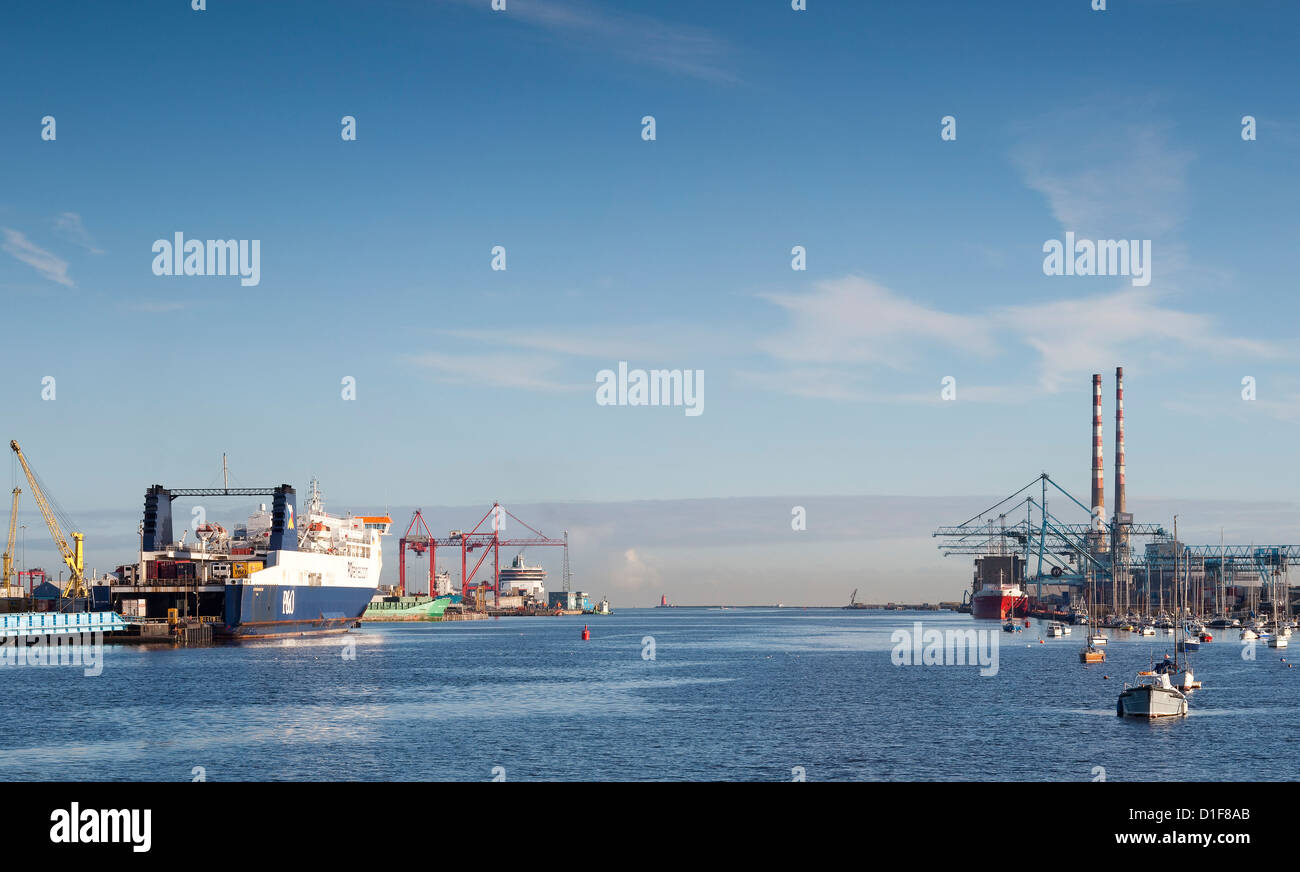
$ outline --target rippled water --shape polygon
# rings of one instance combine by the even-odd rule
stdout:
[[[1113,637],[1106,665],[1079,665],[1080,633],[1039,643],[1041,624],[1013,636],[962,614],[786,609],[646,609],[593,618],[516,618],[470,623],[368,625],[346,637],[249,643],[202,649],[107,648],[102,676],[86,678],[78,668],[0,667],[9,709],[0,739],[0,780],[187,780],[202,766],[208,780],[488,780],[502,766],[508,780],[672,779],[789,780],[797,766],[812,780],[1091,780],[1102,766],[1107,780],[1292,779],[1300,733],[1300,669],[1290,669],[1291,653],[1259,646],[1249,661],[1231,631],[1194,656],[1203,689],[1192,693],[1189,719],[1151,724],[1116,718],[1115,703],[1123,682],[1173,646],[1170,638]],[[891,634],[918,621],[927,629],[987,628],[999,641],[997,675],[985,677],[972,667],[894,666]],[[654,637],[655,660],[642,659],[645,636]],[[355,659],[343,658],[347,638],[355,644]],[[579,639],[584,622],[592,628],[591,642]]]

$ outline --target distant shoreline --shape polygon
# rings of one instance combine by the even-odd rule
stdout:
[[[816,609],[862,611],[957,611],[954,604],[876,604],[848,607],[841,605],[779,605],[775,604],[741,605],[657,605],[645,607],[628,607],[633,608],[710,610],[753,609],[769,609],[792,610]]]

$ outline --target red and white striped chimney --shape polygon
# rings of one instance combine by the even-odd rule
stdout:
[[[1093,460],[1092,507],[1095,519],[1104,519],[1104,471],[1103,448],[1102,391],[1102,374],[1093,374],[1094,403],[1093,408]]]
[[[1123,367],[1116,367],[1116,413],[1115,421],[1116,457],[1114,510],[1117,514],[1126,512],[1126,484],[1124,418],[1123,385]]]

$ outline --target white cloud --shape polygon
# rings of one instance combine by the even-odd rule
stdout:
[[[1279,359],[1289,355],[1283,347],[1266,341],[1226,335],[1209,315],[1180,311],[1158,303],[1154,294],[1141,288],[1097,296],[1002,308],[991,317],[1040,354],[1040,384],[1053,392],[1083,375],[1097,371],[1098,361],[1114,361],[1182,349],[1214,355],[1237,354],[1254,358]]]
[[[103,254],[104,250],[98,247],[84,226],[79,214],[71,212],[64,212],[57,217],[54,224],[55,229],[66,238],[93,254]]]
[[[1144,120],[1115,125],[1100,110],[1082,109],[1072,113],[1042,119],[1035,127],[1035,134],[1018,146],[1012,155],[1028,186],[1046,197],[1051,212],[1063,229],[1072,230],[1086,238],[1162,237],[1172,232],[1182,223],[1186,210],[1187,174],[1192,162],[1191,153],[1171,148],[1169,126]]]
[[[496,13],[511,21],[520,21],[539,28],[555,38],[584,49],[612,53],[634,63],[649,64],[676,73],[718,82],[734,82],[737,78],[730,68],[731,47],[726,41],[699,27],[673,23],[639,13],[616,11],[587,2],[562,2],[558,0],[510,0],[507,13]],[[463,4],[471,4],[478,8],[489,9],[486,0],[459,0]]]
[[[861,277],[849,276],[817,283],[813,294],[762,294],[758,296],[784,309],[792,317],[789,328],[773,337],[760,341],[760,348],[778,359],[802,363],[876,363],[896,369],[905,368],[907,361],[915,356],[917,343],[932,342],[987,356],[996,350],[988,323],[981,318],[946,312],[915,302]]]
[[[762,295],[791,314],[791,326],[757,344],[775,360],[796,365],[768,373],[746,371],[745,380],[784,393],[819,398],[895,402],[930,402],[939,400],[938,386],[931,395],[892,394],[868,389],[873,371],[862,364],[895,370],[918,358],[928,360],[951,349],[987,357],[999,352],[1016,353],[1025,345],[1038,353],[1038,381],[1041,388],[1055,393],[1079,376],[1095,372],[1102,361],[1146,359],[1175,360],[1181,351],[1205,355],[1230,355],[1279,360],[1291,355],[1281,344],[1227,334],[1211,315],[1182,311],[1161,303],[1151,290],[1126,288],[1114,293],[997,308],[971,314],[958,314],[915,303],[864,279],[851,276],[818,283],[812,292],[800,295]],[[973,386],[960,388],[964,401],[1022,402],[1030,392],[1016,386]]]
[[[580,390],[594,390],[595,372],[591,374],[590,383],[578,384],[556,380],[551,374],[558,364],[555,360],[539,356],[504,353],[488,354],[452,354],[437,352],[427,352],[407,356],[406,361],[432,372],[438,380],[449,383],[483,385],[553,391]]]
[[[67,276],[68,262],[33,244],[23,233],[7,228],[0,228],[6,239],[0,248],[18,260],[32,267],[48,280],[73,288],[76,284]]]
[[[647,563],[637,548],[627,548],[608,576],[613,585],[620,590],[632,591],[658,588],[661,584],[661,577],[659,571]]]

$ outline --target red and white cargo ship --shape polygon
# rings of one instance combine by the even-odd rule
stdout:
[[[1007,616],[1016,617],[1026,616],[1028,612],[1028,596],[1016,582],[998,582],[985,585],[972,596],[972,617],[976,619],[984,619],[1001,620]]]

